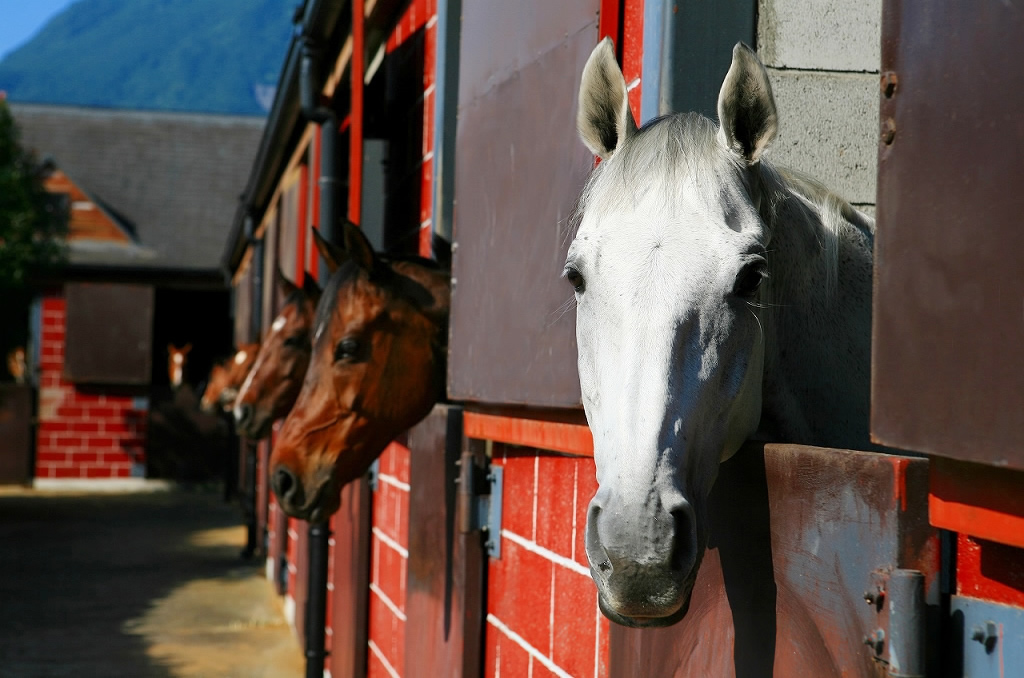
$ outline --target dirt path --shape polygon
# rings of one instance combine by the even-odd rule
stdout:
[[[304,660],[297,642],[284,620],[280,602],[263,575],[262,563],[246,563],[238,557],[246,538],[237,506],[224,503],[217,488],[113,495],[76,495],[0,490],[0,678],[40,678],[72,676],[79,678],[228,678],[289,678],[303,675]]]

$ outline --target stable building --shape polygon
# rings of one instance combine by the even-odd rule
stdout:
[[[254,156],[264,118],[16,104],[10,104],[24,145],[51,169],[45,185],[66,209],[69,220],[67,265],[41,286],[30,315],[29,380],[38,390],[34,464],[30,470],[36,486],[133,483],[144,477],[187,479],[205,473],[201,463],[176,456],[178,448],[209,436],[224,437],[220,426],[183,414],[215,359],[228,354],[232,347],[229,293],[219,262],[226,231],[222,215],[237,204],[238,185]],[[170,393],[166,352],[170,344],[192,343],[185,379],[186,395]],[[178,414],[160,408],[179,399]]]

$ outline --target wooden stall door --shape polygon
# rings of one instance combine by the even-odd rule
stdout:
[[[455,167],[455,204],[453,279],[448,389],[451,399],[555,407],[580,406],[571,288],[559,279],[569,241],[569,224],[574,202],[594,161],[575,131],[577,89],[585,61],[596,43],[599,0],[550,1],[546,0],[464,0],[462,8],[461,45]]]
[[[30,481],[32,474],[32,436],[33,430],[32,413],[35,391],[29,384],[0,384],[0,484],[24,484]]]
[[[1024,470],[1024,258],[1020,244],[1024,211],[1024,172],[1019,158],[1024,138],[1024,16],[1012,4],[885,0],[883,16],[881,118],[888,133],[879,142],[873,357],[872,434],[884,444],[950,458]]]
[[[786,445],[748,445],[723,465],[709,504],[712,522],[711,539],[700,568],[688,614],[678,625],[662,629],[640,630],[611,625],[611,675],[620,678],[645,678],[655,676],[714,676],[721,678],[752,676],[886,676],[891,658],[886,640],[878,649],[864,642],[880,629],[891,639],[887,604],[866,604],[865,595],[885,588],[886,577],[897,567],[923,572],[927,610],[920,633],[929,640],[928,657],[933,657],[937,649],[939,546],[937,531],[929,527],[923,497],[927,489],[928,463],[925,459]],[[925,675],[938,675],[933,663]]]
[[[407,630],[405,650],[406,662],[404,675],[413,678],[421,677],[474,678],[480,674],[486,554],[482,551],[479,532],[465,533],[460,530],[456,514],[456,493],[457,463],[462,447],[462,409],[454,406],[438,405],[429,416],[410,431],[410,511],[406,597]]]

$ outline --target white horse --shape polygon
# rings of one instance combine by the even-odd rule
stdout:
[[[773,167],[762,157],[777,132],[777,113],[766,70],[748,46],[737,44],[716,105],[721,126],[694,113],[665,116],[637,129],[628,104],[625,82],[608,38],[594,50],[584,70],[579,98],[578,130],[585,144],[601,158],[579,201],[579,226],[564,267],[577,299],[578,366],[583,402],[593,435],[599,489],[589,507],[585,544],[604,613],[615,622],[632,626],[663,626],[683,618],[708,537],[706,502],[720,465],[751,437],[855,449],[870,448],[868,428],[873,221],[812,180]]]

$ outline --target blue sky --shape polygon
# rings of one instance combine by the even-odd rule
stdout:
[[[20,46],[34,35],[47,21],[78,0],[0,0],[0,60],[4,57],[7,53]]]

